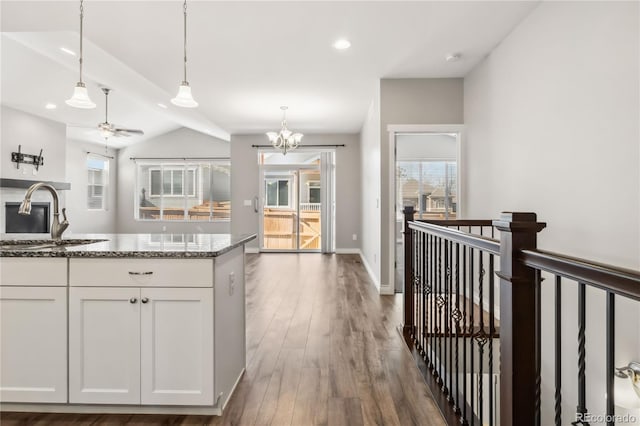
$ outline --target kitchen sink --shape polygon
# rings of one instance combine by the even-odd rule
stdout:
[[[0,250],[28,250],[51,249],[61,249],[66,247],[91,244],[100,242],[109,241],[105,239],[73,239],[55,240],[47,239],[45,240],[0,240]]]

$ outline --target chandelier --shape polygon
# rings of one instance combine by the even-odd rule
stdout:
[[[266,134],[268,137],[274,148],[283,150],[283,156],[289,151],[296,149],[302,139],[303,135],[302,133],[294,133],[287,128],[286,113],[288,106],[281,106],[280,108],[283,112],[283,119],[281,123],[281,128],[279,132],[267,132]]]

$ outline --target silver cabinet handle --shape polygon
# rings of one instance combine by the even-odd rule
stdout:
[[[136,272],[128,271],[129,275],[137,275],[135,276],[144,275],[152,275],[153,273],[152,271],[140,272]]]
[[[142,303],[144,304],[148,303],[149,299],[145,297],[144,296],[141,300]]]
[[[137,298],[132,298],[128,301],[132,304],[135,304],[137,302]]]

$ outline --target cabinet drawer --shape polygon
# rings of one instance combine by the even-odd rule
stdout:
[[[39,258],[3,257],[0,260],[0,286],[67,286],[67,259],[63,258],[49,258],[43,257]]]
[[[90,286],[113,287],[125,286],[142,287],[213,287],[213,259],[135,259],[131,258],[99,259],[74,258],[69,260],[69,286]]]

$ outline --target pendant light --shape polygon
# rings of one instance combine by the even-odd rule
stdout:
[[[89,96],[85,85],[82,79],[83,59],[83,17],[84,13],[83,6],[83,0],[80,0],[80,43],[79,66],[80,73],[79,80],[75,86],[73,94],[71,98],[65,101],[67,105],[77,108],[88,109],[92,109],[96,107],[96,104],[92,102]]]
[[[198,106],[198,103],[194,100],[191,92],[191,88],[187,80],[187,2],[185,0],[183,5],[184,13],[184,78],[179,88],[178,93],[175,98],[171,99],[172,103],[177,106],[189,108],[194,108]]]

